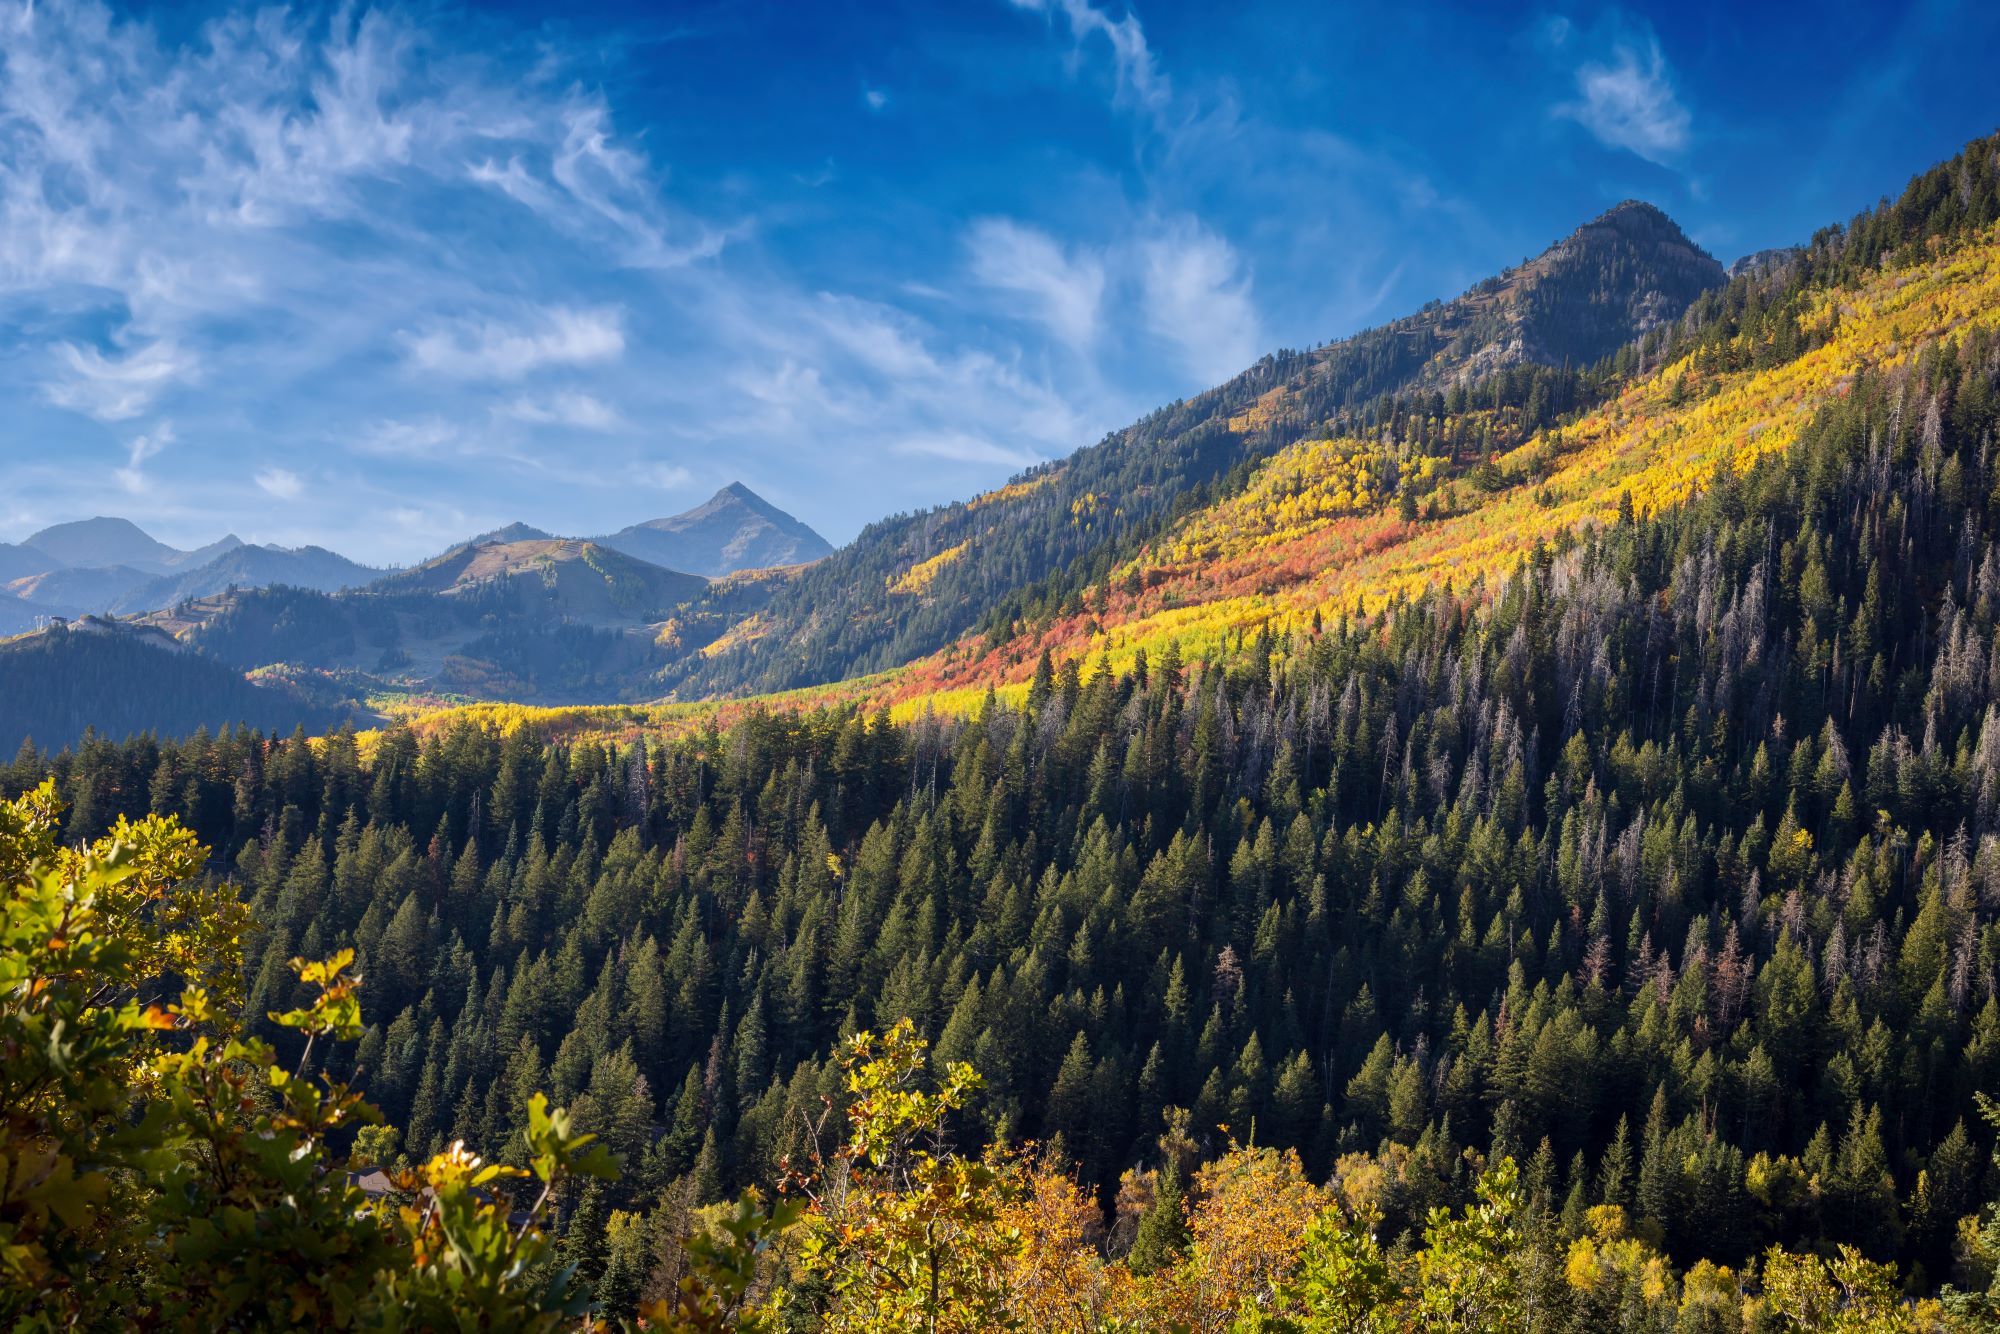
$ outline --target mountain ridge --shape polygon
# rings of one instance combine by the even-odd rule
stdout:
[[[1243,470],[1293,441],[1361,415],[1386,395],[1418,389],[1446,392],[1520,371],[1524,400],[1541,384],[1540,416],[1566,411],[1587,388],[1585,368],[1631,349],[1728,281],[1722,267],[1654,206],[1629,201],[1593,218],[1525,263],[1507,269],[1453,299],[1308,351],[1280,350],[1225,383],[1173,404],[981,497],[872,523],[855,541],[781,585],[717,586],[682,619],[705,652],[686,656],[668,680],[678,698],[793,689],[881,671],[935,652],[983,622],[1014,617],[1036,603],[1069,598],[1182,510],[1242,482]],[[1557,335],[1564,312],[1575,312],[1574,330]]]
[[[702,504],[679,514],[642,522],[592,540],[662,567],[715,578],[744,570],[801,564],[829,556],[835,549],[813,529],[759,496],[740,481],[731,481]]]
[[[99,516],[45,527],[19,544],[0,544],[0,590],[40,616],[103,612],[127,615],[160,610],[187,599],[208,597],[232,587],[248,588],[279,584],[325,592],[357,587],[396,573],[367,566],[321,546],[287,547],[246,543],[233,534],[193,550],[180,550],[155,539],[128,518]],[[819,558],[833,550],[817,532],[734,480],[701,505],[681,513],[637,524],[608,537],[562,539],[519,520],[453,544],[433,560],[470,548],[518,542],[587,541],[668,571],[714,578],[769,566],[792,565]],[[686,561],[679,565],[649,557],[665,548]]]
[[[460,544],[463,565],[434,588],[402,571],[353,594],[240,593],[150,618],[186,642],[248,671],[275,663],[343,675],[358,692],[563,703],[711,700],[798,691],[791,699],[863,699],[900,708],[970,702],[987,688],[1023,689],[1039,653],[1121,662],[1179,641],[1189,652],[1239,652],[1245,630],[1293,628],[1359,597],[1404,596],[1443,582],[1501,576],[1531,547],[1616,518],[1620,504],[1679,505],[1721,460],[1751,460],[1791,438],[1790,424],[1759,419],[1776,401],[1801,414],[1916,330],[1920,339],[1947,333],[1959,303],[1984,300],[1983,255],[1954,193],[1914,185],[1904,201],[1823,231],[1795,261],[1752,265],[1732,280],[1659,209],[1632,201],[1607,210],[1534,257],[1444,303],[1310,351],[1277,351],[1230,380],[964,502],[879,520],[830,557],[702,581],[633,558],[594,538]],[[1585,367],[1516,359],[1554,354],[1536,331],[1567,309],[1584,340],[1633,335]],[[755,494],[737,484],[687,514],[751,512]],[[646,579],[685,577],[665,597],[644,591]],[[1917,283],[1913,265],[1964,260]],[[1719,440],[1700,422],[1723,422],[1742,437]]]

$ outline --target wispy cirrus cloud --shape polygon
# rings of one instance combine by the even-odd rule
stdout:
[[[996,464],[1015,469],[1024,468],[1041,460],[1040,454],[962,430],[913,435],[894,441],[891,448],[903,456],[936,458],[960,463]]]
[[[296,472],[278,467],[268,467],[259,470],[253,477],[257,487],[266,494],[277,499],[290,501],[299,498],[305,491],[305,482]]]
[[[498,410],[502,416],[533,425],[549,425],[596,431],[614,430],[625,424],[617,410],[592,394],[574,391],[560,391],[543,397],[523,396],[513,399]]]
[[[1138,18],[1130,12],[1116,19],[1086,0],[1009,0],[1017,8],[1047,14],[1052,24],[1058,15],[1065,21],[1077,54],[1094,38],[1103,38],[1112,54],[1118,98],[1151,112],[1163,110],[1173,95],[1171,81],[1161,71]]]
[[[402,337],[411,370],[470,380],[515,380],[545,367],[586,365],[616,359],[625,349],[622,312],[612,307],[589,309],[557,306],[538,309],[513,322],[492,318],[463,319]]]
[[[50,402],[106,422],[124,421],[141,415],[176,382],[193,373],[198,361],[169,338],[160,338],[123,356],[106,353],[95,347],[64,342],[55,348],[57,366],[42,388]]]
[[[560,126],[560,141],[552,145],[539,169],[526,154],[472,161],[465,169],[470,180],[497,190],[574,239],[602,245],[619,266],[666,271],[718,256],[732,235],[731,227],[712,225],[666,208],[655,193],[649,161],[617,140],[609,108],[600,99],[569,100],[554,110],[553,120]]]
[[[1045,231],[1007,218],[986,218],[973,223],[966,238],[971,260],[971,272],[976,281],[1020,298],[1024,310],[1072,348],[1088,348],[1097,337],[1101,304],[1105,295],[1106,277],[1103,261],[1088,253],[1069,251]]]
[[[1247,368],[1263,350],[1261,326],[1250,292],[1250,281],[1230,243],[1195,222],[1183,219],[1144,243],[1144,309],[1150,330],[1177,350],[1183,365],[1192,374],[1214,383]]]
[[[181,524],[208,497],[219,527],[255,527],[228,507],[247,497],[302,499],[300,474],[269,465],[270,449],[313,450],[352,467],[311,490],[319,532],[286,531],[379,559],[421,556],[411,530],[375,525],[386,493],[464,487],[471,521],[529,514],[555,527],[593,528],[540,510],[614,504],[632,487],[672,490],[744,476],[794,500],[851,471],[852,458],[928,458],[983,487],[998,467],[1066,451],[1107,425],[1090,384],[1060,386],[1021,338],[962,321],[933,321],[888,300],[798,282],[768,260],[728,268],[731,249],[758,236],[756,199],[740,192],[692,206],[588,77],[588,53],[498,20],[449,27],[389,6],[255,10],[224,0],[209,19],[169,42],[152,25],[93,0],[0,0],[0,325],[26,352],[0,364],[0,391],[23,393],[133,487],[131,512]],[[1031,273],[1037,239],[1024,229],[1013,254],[992,253],[983,283],[955,270],[943,279],[1009,300],[1057,342],[1092,337],[1092,258],[1080,247],[1053,284]],[[1135,94],[1161,88],[1137,25],[1079,14],[1084,39],[1108,38]],[[183,450],[172,505],[131,440],[156,441],[166,411],[200,447]],[[584,431],[594,436],[590,467],[556,468],[562,439]],[[0,451],[0,483],[38,486],[47,505],[76,491],[29,478]],[[864,83],[863,111],[887,109],[887,91]],[[899,484],[956,473],[899,469]],[[131,425],[135,434],[113,439],[100,424]],[[986,443],[962,442],[970,418]]]
[[[176,442],[176,434],[171,423],[162,421],[153,431],[133,437],[127,449],[125,465],[113,471],[122,488],[131,493],[141,493],[149,487],[150,481],[144,471],[145,463]]]
[[[346,448],[362,456],[411,461],[429,461],[461,455],[462,432],[457,425],[438,416],[432,415],[411,419],[380,419],[367,423],[343,443]]]
[[[1551,114],[1578,123],[1606,146],[1622,149],[1661,166],[1674,166],[1689,145],[1694,117],[1676,92],[1674,76],[1656,35],[1650,29],[1626,30],[1622,26],[1604,41],[1581,38],[1569,20],[1557,18],[1544,23],[1541,36],[1548,46],[1565,51],[1594,46],[1599,49],[1579,57],[1573,71],[1575,97],[1556,104]]]

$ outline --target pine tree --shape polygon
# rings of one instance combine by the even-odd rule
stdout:
[[[1152,1200],[1141,1216],[1126,1266],[1135,1274],[1144,1276],[1165,1268],[1186,1252],[1191,1238],[1186,1212],[1185,1194],[1178,1163],[1170,1154],[1155,1175]]]

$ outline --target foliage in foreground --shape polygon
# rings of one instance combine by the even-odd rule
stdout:
[[[550,1201],[571,1177],[612,1174],[612,1159],[538,1095],[531,1103],[525,1169],[485,1161],[458,1143],[396,1179],[396,1199],[373,1204],[350,1180],[333,1145],[377,1116],[356,1091],[319,1073],[318,1045],[357,1038],[362,1024],[351,950],[293,965],[310,1004],[269,1018],[305,1038],[295,1067],[278,1065],[271,1045],[240,1033],[242,908],[230,886],[200,884],[204,849],[172,819],[120,820],[108,836],[78,850],[57,847],[55,791],[47,784],[0,809],[0,879],[7,897],[0,965],[0,1321],[17,1330],[142,1327],[196,1330],[306,1327],[531,1330],[559,1328],[586,1314],[589,1297],[548,1263]],[[512,1188],[524,1181],[539,1193],[517,1218]]]
[[[580,1179],[615,1174],[610,1155],[535,1094],[517,1165],[484,1161],[460,1142],[396,1178],[396,1196],[372,1204],[354,1184],[335,1145],[378,1116],[352,1089],[319,1073],[317,1047],[357,1036],[362,1020],[351,951],[293,964],[311,1002],[271,1018],[305,1038],[294,1068],[235,1024],[245,912],[227,886],[201,887],[202,848],[170,818],[150,817],[77,850],[56,846],[54,790],[47,785],[0,808],[0,876],[8,900],[0,979],[0,1317],[16,1328],[603,1329],[602,1309],[554,1257],[550,1206]],[[788,1175],[789,1199],[766,1211],[752,1192],[678,1245],[679,1283],[638,1310],[640,1325],[676,1331],[1227,1330],[1250,1334],[1391,1330],[1948,1331],[1991,1327],[1995,1292],[1904,1303],[1894,1271],[1844,1246],[1828,1257],[1772,1249],[1743,1273],[1703,1261],[1681,1274],[1610,1205],[1589,1209],[1579,1228],[1533,1204],[1511,1157],[1480,1167],[1476,1200],[1459,1211],[1432,1208],[1416,1246],[1385,1246],[1376,1233],[1384,1171],[1369,1154],[1346,1155],[1325,1187],[1309,1179],[1296,1152],[1239,1144],[1194,1171],[1188,1195],[1174,1185],[1189,1149],[1185,1113],[1170,1113],[1160,1169],[1127,1183],[1147,1199],[1122,1246],[1060,1152],[993,1146],[977,1157],[951,1151],[951,1124],[981,1081],[967,1063],[945,1062],[933,1080],[926,1045],[908,1020],[845,1044],[845,1137]],[[2000,1249],[2000,1206],[1963,1225],[1967,1258],[1989,1275]],[[830,1101],[807,1139],[815,1145],[836,1110]],[[513,1187],[537,1192],[517,1216]]]

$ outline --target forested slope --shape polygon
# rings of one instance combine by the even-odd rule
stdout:
[[[1445,392],[1420,389],[1378,398],[1332,433],[1309,432],[1240,474],[1211,502],[1190,510],[1074,588],[1044,583],[1028,597],[1001,601],[979,635],[841,693],[901,709],[975,707],[990,686],[1022,690],[1043,653],[1128,666],[1140,647],[1157,654],[1171,640],[1188,656],[1228,652],[1266,628],[1303,631],[1362,602],[1372,609],[1442,584],[1462,590],[1509,574],[1541,544],[1564,542],[1579,529],[1680,503],[1716,476],[1787,448],[1814,417],[1873,377],[1922,381],[1968,346],[1982,358],[2000,324],[2000,178],[1991,139],[1914,180],[1901,198],[1820,235],[1782,265],[1757,268],[1694,302],[1684,315],[1585,378],[1524,364]]]
[[[261,922],[250,1013],[290,1003],[284,957],[357,941],[374,1022],[355,1059],[414,1151],[454,1138],[499,1146],[519,1130],[518,1090],[546,1080],[637,1166],[601,1205],[640,1209],[684,1176],[706,1193],[775,1176],[799,1123],[836,1085],[826,1055],[839,1032],[907,1017],[988,1076],[966,1134],[1057,1137],[1107,1203],[1179,1105],[1201,1144],[1220,1145],[1221,1125],[1300,1152],[1315,1176],[1350,1152],[1378,1156],[1387,1237],[1468,1190],[1465,1146],[1520,1158],[1532,1198],[1573,1226],[1589,1204],[1622,1203],[1672,1257],[1741,1263],[1766,1244],[1850,1243],[1931,1283],[1952,1272],[1955,1223],[1977,1197],[1989,1137],[1971,1097],[2000,1078],[2000,499],[1988,450],[2000,373],[1992,339],[1974,339],[1853,385],[1777,451],[1686,502],[1586,533],[1475,601],[1434,591],[1395,609],[1249,645],[1225,666],[1157,656],[1081,683],[1074,660],[977,720],[897,726],[846,713],[768,715],[648,751],[542,748],[525,733],[384,734],[368,759],[344,736],[320,748],[237,735],[196,748],[103,745],[6,773],[15,788],[53,771],[88,836],[118,807],[157,800],[229,851]]]
[[[142,731],[185,736],[203,728],[213,731],[239,723],[277,732],[303,726],[316,732],[340,725],[344,712],[301,697],[276,684],[252,684],[240,670],[180,649],[163,635],[121,627],[114,629],[54,629],[0,644],[0,750],[10,753],[28,740],[53,750],[74,744],[89,731],[118,740]]]
[[[687,655],[660,679],[681,698],[793,688],[877,672],[939,649],[980,624],[997,627],[1073,597],[1131,554],[1134,544],[1242,484],[1242,469],[1326,422],[1349,418],[1378,398],[1418,383],[1444,388],[1540,363],[1549,374],[1515,378],[1542,384],[1533,411],[1550,420],[1603,378],[1584,369],[1676,317],[1705,292],[1723,285],[1724,270],[1655,209],[1625,203],[1527,263],[1480,284],[1457,299],[1312,351],[1276,352],[1222,386],[1161,409],[1123,431],[967,502],[873,523],[851,544],[778,587],[722,585],[683,615],[684,630],[697,645],[754,616],[751,632],[734,635],[724,651]]]
[[[883,1105],[836,1057],[843,1038],[910,1022],[941,1079],[965,1061],[985,1077],[949,1120],[956,1150],[1040,1142],[1056,1186],[1072,1164],[1070,1276],[1005,1271],[1022,1317],[1081,1330],[1128,1295],[1140,1327],[1187,1315],[1218,1331],[1301,1306],[1312,1248],[1377,1329],[1458,1280],[1429,1255],[1460,1255],[1476,1304],[1422,1328],[1915,1330],[1919,1315],[1892,1299],[1953,1283],[1989,1293],[1957,1329],[1991,1324],[1993,1271],[1994,1129],[1979,1095],[2000,1087],[2000,341],[1995,325],[2000,144],[1987,140],[1779,267],[1739,279],[1589,378],[1516,366],[1471,391],[1380,398],[1356,431],[1297,442],[1094,582],[1001,624],[985,646],[1025,679],[989,696],[976,684],[902,722],[853,702],[759,708],[608,743],[451,721],[290,741],[253,733],[20,754],[0,788],[54,780],[73,841],[144,809],[180,816],[241,880],[251,912],[247,1016],[306,1000],[287,960],[357,947],[366,1030],[329,1068],[368,1087],[416,1160],[453,1142],[522,1160],[544,1086],[625,1159],[624,1175],[565,1196],[563,1255],[622,1312],[687,1269],[679,1239],[736,1186],[793,1184],[827,1118]],[[1787,1315],[1798,1252],[1840,1256],[1815,1314]],[[792,1328],[821,1325],[844,1290],[801,1281]],[[1091,1320],[1041,1306],[1086,1274]],[[1382,1245],[1410,1287],[1368,1289]],[[1235,597],[1265,598],[1256,618],[1210,628]],[[956,564],[900,572],[921,594]]]

